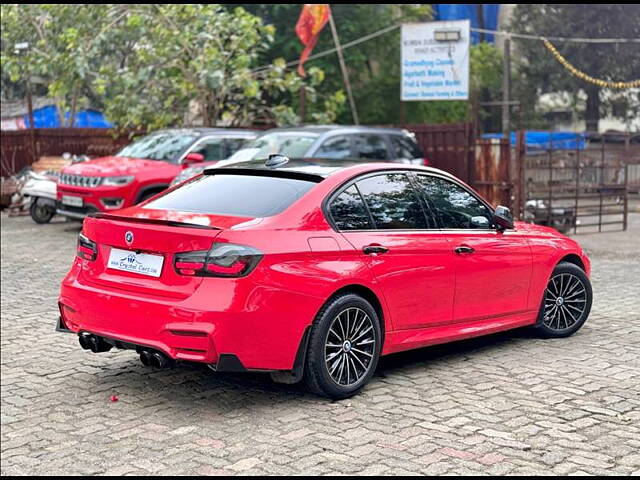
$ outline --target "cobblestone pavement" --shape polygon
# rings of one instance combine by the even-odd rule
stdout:
[[[590,320],[576,336],[561,340],[539,340],[523,330],[384,358],[374,379],[361,395],[347,401],[332,402],[306,394],[301,387],[276,385],[262,375],[215,375],[204,367],[181,366],[169,371],[154,372],[142,366],[134,352],[124,351],[96,355],[81,350],[74,336],[54,333],[58,285],[73,258],[78,225],[58,220],[48,226],[35,225],[30,218],[2,218],[1,293],[1,474],[317,474],[340,473],[381,474],[640,474],[640,254],[640,215],[633,215],[631,232],[578,237],[592,254],[595,300]]]

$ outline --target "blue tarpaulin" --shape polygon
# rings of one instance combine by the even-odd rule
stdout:
[[[526,150],[546,150],[550,149],[557,150],[583,150],[586,146],[586,135],[582,133],[556,131],[558,132],[538,131],[526,131],[525,136]],[[504,138],[503,134],[499,133],[491,133],[487,134],[483,134],[481,138]],[[511,131],[510,138],[511,145],[515,145],[516,141],[516,133]]]
[[[110,128],[114,126],[105,119],[104,115],[99,111],[87,109],[86,110],[77,111],[73,127],[84,128]],[[57,112],[57,108],[54,104],[33,110],[35,128],[59,128],[61,126]],[[25,128],[30,128],[29,116],[27,113],[24,117]],[[64,118],[69,119],[70,115],[68,111]]]
[[[470,20],[472,28],[482,28],[490,30],[497,30],[498,22],[498,17],[500,4],[433,4],[434,12],[434,20]],[[480,42],[481,33],[471,31],[471,43],[474,45]],[[485,41],[489,43],[494,43],[496,37],[492,34],[484,34]],[[478,7],[482,6],[483,27],[480,23]]]

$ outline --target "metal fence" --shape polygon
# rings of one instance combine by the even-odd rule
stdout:
[[[431,166],[447,171],[466,182],[471,183],[473,171],[474,155],[475,133],[470,123],[459,123],[457,124],[408,124],[401,127],[414,133],[417,141]]]
[[[518,132],[515,145],[510,145],[507,139],[478,140],[470,123],[441,125],[401,125],[413,133],[431,165],[449,172],[471,185],[493,204],[509,206],[517,218],[553,226],[563,231],[601,231],[611,229],[626,229],[629,193],[637,195],[640,190],[640,144],[631,142],[629,137],[618,137],[615,143],[602,138],[597,142],[588,142],[586,149],[564,150],[551,148],[544,150],[527,150],[524,140],[524,132]],[[103,129],[35,129],[32,138],[30,130],[2,132],[2,176],[7,178],[43,155],[60,155],[65,152],[95,156],[112,154],[131,141],[132,132],[116,135],[111,131]]]
[[[119,133],[106,129],[74,128],[47,128],[43,129],[8,131],[1,131],[1,177],[8,177],[13,175],[26,166],[31,165],[41,156],[59,156],[66,152],[79,155],[102,156],[114,153],[130,142],[132,137],[140,132],[129,132]]]
[[[640,145],[627,142],[608,142],[603,139],[598,142],[589,142],[585,149],[565,150],[549,148],[545,150],[525,151],[521,158],[524,168],[523,180],[524,198],[523,213],[539,223],[550,225],[562,231],[584,232],[597,232],[620,229],[626,230],[627,224],[629,192],[637,191],[640,178],[638,166],[640,162]]]

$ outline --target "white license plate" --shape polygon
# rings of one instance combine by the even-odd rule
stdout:
[[[155,277],[160,277],[164,258],[163,256],[141,253],[137,253],[133,251],[111,248],[107,267],[113,269],[124,271]]]
[[[62,198],[62,204],[75,207],[83,207],[83,199],[84,198],[75,196],[63,195]]]

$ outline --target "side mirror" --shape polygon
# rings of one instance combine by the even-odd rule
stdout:
[[[204,161],[204,155],[197,153],[193,152],[186,155],[183,161],[184,166],[185,165],[190,165],[196,163],[200,163]]]
[[[510,210],[506,207],[502,206],[498,206],[495,210],[494,215],[494,221],[499,230],[514,229],[514,221],[513,216]]]

